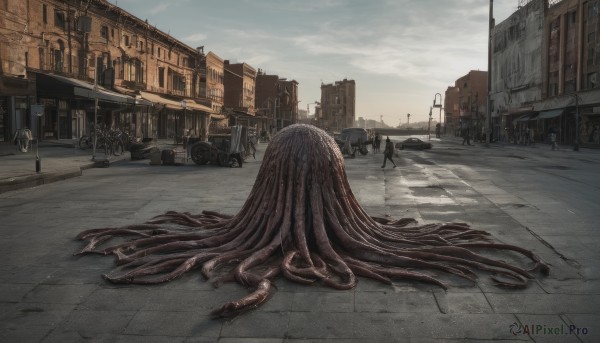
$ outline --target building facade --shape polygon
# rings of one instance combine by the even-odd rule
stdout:
[[[256,100],[257,116],[264,118],[264,129],[272,134],[280,130],[285,127],[299,122],[298,117],[298,81],[281,78],[277,75],[270,75],[259,69],[256,80]]]
[[[256,127],[255,97],[256,79],[257,72],[255,68],[245,63],[232,63],[228,60],[224,60],[224,83],[225,87],[224,100],[225,110],[229,119],[229,125],[244,125],[250,127]]]
[[[446,90],[444,94],[444,113],[445,117],[444,122],[445,123],[444,128],[446,134],[451,134],[457,136],[461,133],[459,132],[460,116],[460,104],[459,87],[449,86]]]
[[[471,136],[475,139],[480,139],[484,135],[487,97],[487,72],[483,71],[471,70],[469,73],[456,80],[454,87],[449,88],[450,93],[446,92],[446,101],[445,108],[449,108],[453,117],[451,121],[456,132],[461,132],[468,131]],[[458,104],[458,116],[456,116],[456,100]],[[447,115],[450,111],[446,110]]]
[[[35,136],[42,139],[75,139],[89,133],[94,125],[118,128],[138,137],[180,138],[189,130],[204,138],[208,132],[208,124],[212,109],[200,92],[200,62],[204,58],[202,50],[192,48],[105,0],[82,1],[70,0],[37,0],[24,2],[19,0],[6,0],[1,2],[0,25],[2,44],[0,50],[0,85],[0,123],[2,134],[1,140],[7,141],[7,135],[26,126],[31,128]],[[32,107],[36,109],[43,108],[40,119],[33,115]]]
[[[322,119],[319,124],[322,129],[334,132],[340,132],[342,128],[353,127],[355,123],[355,81],[346,79],[330,84],[321,84],[321,101]]]
[[[224,60],[211,50],[201,62],[200,97],[207,99],[207,105],[211,107],[212,111],[210,119],[210,130],[214,132],[222,131],[229,124],[225,115],[224,97],[225,95],[225,84],[224,79],[225,75]]]
[[[492,137],[504,137],[511,136],[518,129],[517,124],[521,123],[533,113],[533,103],[542,99],[543,79],[542,57],[544,49],[544,26],[545,0],[532,0],[519,9],[501,23],[494,27],[492,38],[492,48],[493,60],[491,80],[491,115],[493,127]]]
[[[598,33],[600,29],[599,0],[532,0],[527,2],[506,20],[494,27],[492,35],[493,39],[492,96],[491,109],[494,118],[500,118],[500,138],[512,142],[520,142],[525,131],[533,132],[535,141],[547,141],[550,132],[556,132],[560,143],[600,147],[600,89],[598,79],[600,72],[600,39]]]

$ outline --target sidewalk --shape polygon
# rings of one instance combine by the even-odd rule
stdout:
[[[0,144],[0,193],[54,182],[73,177],[81,176],[84,169],[92,168],[98,164],[92,159],[93,151],[90,149],[84,150],[77,148],[74,140],[59,140],[55,141],[40,141],[39,151],[34,143],[27,153],[19,152],[13,144]],[[95,160],[99,161],[108,160],[111,164],[124,159],[129,159],[130,155],[128,151],[119,156],[105,156],[103,152],[97,151]],[[39,173],[36,172],[36,149],[39,156],[41,169]]]

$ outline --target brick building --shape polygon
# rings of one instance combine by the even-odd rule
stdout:
[[[255,95],[256,83],[256,76],[257,72],[255,68],[245,63],[232,63],[228,60],[224,60],[224,83],[225,87],[224,100],[225,109],[229,117],[229,125],[244,125],[250,127],[256,127]]]
[[[205,57],[202,50],[192,48],[105,0],[82,1],[72,0],[34,0],[25,2],[18,0],[0,1],[0,36],[3,40],[0,49],[0,140],[6,141],[12,132],[26,126],[31,127],[35,135],[41,138],[75,139],[89,132],[94,120],[109,127],[118,127],[138,137],[156,136],[165,138],[180,137],[188,129],[205,138],[212,109],[212,100],[200,92],[201,62]],[[43,105],[43,115],[40,120],[32,115],[32,105]]]
[[[354,126],[355,122],[355,81],[346,79],[330,84],[321,84],[321,100],[322,120],[319,121],[319,126],[324,129],[335,132],[341,131],[341,129]]]
[[[211,100],[209,102],[213,112],[211,115],[210,127],[212,131],[219,131],[228,125],[225,114],[224,99],[225,93],[224,76],[225,78],[224,60],[211,50],[201,62],[200,97]]]
[[[460,120],[460,97],[459,88],[454,86],[449,86],[445,92],[444,101],[444,113],[445,117],[444,122],[445,123],[444,127],[445,133],[454,135],[459,136]]]
[[[445,108],[447,118],[450,117],[450,121],[446,123],[455,133],[463,129],[468,129],[470,133],[474,138],[479,138],[484,129],[485,123],[487,92],[487,72],[483,71],[471,70],[469,73],[456,80],[454,87],[449,87],[446,92]]]

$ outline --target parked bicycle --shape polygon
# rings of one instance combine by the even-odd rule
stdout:
[[[130,135],[119,129],[107,129],[99,126],[96,128],[92,127],[90,134],[82,136],[79,141],[79,148],[84,149],[92,149],[94,146],[94,134],[96,141],[96,149],[104,152],[105,155],[109,156],[113,155],[117,156],[122,154],[127,150],[128,150],[132,143],[132,139]]]

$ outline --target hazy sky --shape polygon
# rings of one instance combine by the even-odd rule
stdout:
[[[381,114],[386,124],[396,126],[399,122],[406,123],[406,113],[411,113],[411,122],[426,120],[436,92],[443,95],[447,87],[454,85],[454,81],[472,70],[487,70],[487,46],[489,1],[482,0],[219,0],[108,0],[139,18],[193,47],[204,46],[206,52],[211,51],[233,63],[244,62],[257,69],[299,82],[299,109],[306,109],[308,104],[320,99],[320,83],[332,83],[345,78],[356,80],[356,116],[379,120]],[[518,0],[495,0],[493,14],[498,24],[517,9]],[[439,109],[434,109],[434,118],[439,117]],[[310,105],[310,112],[314,113],[314,105]]]

